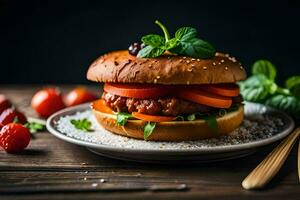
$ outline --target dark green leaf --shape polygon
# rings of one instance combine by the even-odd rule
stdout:
[[[266,101],[266,105],[282,110],[294,116],[294,117],[299,119],[300,117],[300,102],[296,97],[292,96],[288,96],[280,94],[279,94],[272,97]]]
[[[78,130],[88,131],[92,131],[91,126],[92,124],[88,119],[85,118],[76,120],[74,119],[70,120],[71,124],[73,124],[75,128],[80,129]]]
[[[252,72],[255,76],[257,74],[262,74],[266,76],[269,79],[274,81],[276,76],[276,69],[275,67],[270,61],[266,60],[259,60],[255,62],[252,67]]]
[[[146,47],[140,50],[137,56],[143,58],[150,58],[157,57],[163,54],[165,50],[163,49],[150,46],[146,46]]]
[[[196,120],[196,114],[194,113],[195,114],[191,114],[187,116],[187,120],[189,121],[193,121]]]
[[[184,42],[192,39],[196,37],[197,35],[197,30],[195,28],[189,27],[183,27],[181,28],[180,28],[176,31],[175,36],[176,39],[181,41]]]
[[[29,129],[30,133],[35,133],[46,130],[46,126],[43,124],[35,122],[29,122],[24,125],[24,126]]]
[[[216,117],[212,115],[208,115],[210,116],[205,116],[204,119],[205,120],[209,127],[210,128],[215,132],[219,131],[218,130],[218,125]]]
[[[300,76],[293,76],[291,77],[287,80],[285,84],[286,86],[290,91],[293,95],[299,99],[300,99]]]
[[[153,34],[148,34],[150,35],[143,36],[141,40],[145,45],[149,45],[153,47],[160,47],[164,45],[165,41],[163,37],[159,35]]]
[[[167,50],[174,48],[177,44],[177,42],[178,42],[176,38],[173,38],[171,39],[167,42],[166,43],[164,47],[166,51]]]
[[[183,116],[180,115],[176,117],[176,120],[179,121],[184,121],[185,120]]]
[[[155,128],[156,124],[155,122],[149,122],[145,125],[144,130],[144,140],[147,140],[148,138],[153,132]]]
[[[240,85],[241,93],[244,99],[248,101],[262,102],[270,95],[275,93],[277,89],[277,85],[272,81],[268,79],[265,75],[261,74],[250,76],[246,81],[240,82]]]
[[[187,41],[179,41],[177,46],[174,48],[169,50],[174,53],[176,53],[182,55],[186,55],[191,57],[204,59],[214,57],[216,52],[216,51],[212,45],[205,41],[197,38],[194,38]]]
[[[117,114],[117,122],[116,120],[117,125],[122,126],[124,126],[126,123],[128,119],[132,117],[132,115],[128,113],[121,112]]]

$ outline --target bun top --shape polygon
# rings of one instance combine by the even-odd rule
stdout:
[[[199,59],[188,57],[171,55],[165,54],[156,58],[140,58],[130,55],[127,50],[123,50],[119,51],[115,51],[101,56],[90,65],[87,74],[87,78],[92,81],[101,82],[137,83],[173,84],[204,84],[227,83],[231,83],[246,79],[246,72],[239,62],[236,61],[234,57],[231,57],[227,54],[216,53],[215,57],[211,59]]]

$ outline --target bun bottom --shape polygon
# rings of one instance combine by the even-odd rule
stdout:
[[[176,141],[197,140],[210,138],[228,134],[234,130],[242,123],[244,116],[244,110],[243,105],[240,105],[238,110],[229,113],[222,117],[217,118],[218,127],[218,131],[216,132],[209,128],[207,124],[204,120],[186,121],[179,121],[165,122],[157,123],[153,133],[149,136],[147,140],[156,141]],[[107,130],[116,134],[128,137],[145,140],[144,139],[143,129],[147,122],[140,120],[128,120],[125,126],[120,126],[116,124],[116,115],[104,113],[97,110],[93,109],[94,116],[95,116],[99,124]]]

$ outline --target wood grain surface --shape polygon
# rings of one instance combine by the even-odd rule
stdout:
[[[8,154],[0,149],[0,199],[26,199],[30,200],[41,199],[145,199],[213,199],[219,198],[226,199],[299,199],[300,192],[297,171],[297,148],[294,148],[280,172],[266,189],[261,190],[249,191],[242,189],[241,182],[271,150],[276,144],[267,147],[248,157],[230,161],[200,165],[184,163],[176,165],[162,165],[144,164],[120,161],[98,156],[81,147],[59,140],[47,132],[40,132],[32,139],[28,148],[20,154],[16,155]],[[29,105],[31,97],[36,90],[42,86],[23,85],[7,86],[1,85],[0,92],[4,94],[29,116],[36,116]],[[61,86],[63,92],[74,86]],[[90,88],[99,93],[99,86]]]

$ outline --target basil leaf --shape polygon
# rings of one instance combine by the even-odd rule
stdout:
[[[273,81],[269,80],[266,76],[262,74],[257,74],[259,75],[254,75],[248,78],[246,81],[240,82],[240,85],[241,93],[244,99],[248,101],[263,102],[270,94],[274,94],[277,90],[277,86]]]
[[[163,37],[159,35],[153,34],[148,34],[150,35],[143,36],[141,40],[145,45],[149,45],[153,47],[160,47],[164,45],[165,41]]]
[[[173,38],[169,40],[165,43],[165,47],[163,47],[167,50],[174,48],[177,44],[178,40],[175,38]]]
[[[181,41],[184,42],[194,38],[197,36],[197,30],[195,28],[189,27],[182,27],[180,28],[176,31],[175,36],[176,39]]]
[[[195,38],[185,41],[179,41],[177,46],[174,48],[169,50],[171,51],[171,52],[183,55],[186,55],[191,57],[204,59],[214,57],[216,52],[216,51],[212,45],[205,41],[197,38]]]
[[[195,114],[191,114],[187,116],[187,120],[189,121],[193,121],[196,120],[196,114],[194,113]]]
[[[165,50],[157,47],[147,46],[146,47],[140,50],[137,56],[137,57],[146,58],[150,58],[157,57],[163,54]]]
[[[156,123],[154,122],[149,122],[145,125],[144,130],[144,140],[147,140],[148,138],[153,132],[156,126]]]
[[[256,75],[257,74],[262,74],[266,76],[269,79],[274,81],[277,73],[275,66],[269,61],[267,60],[259,60],[255,62],[252,67],[252,74]]]
[[[300,119],[300,102],[296,97],[292,96],[288,96],[280,94],[276,95],[267,100],[265,104],[272,107],[282,110],[292,115],[296,118]]]
[[[24,126],[29,129],[30,133],[35,133],[46,130],[46,126],[43,124],[35,122],[29,122],[24,125]]]
[[[128,113],[121,112],[117,114],[117,119],[116,121],[117,125],[122,126],[124,126],[126,123],[128,119],[132,117],[132,115]]]
[[[287,80],[285,84],[286,86],[290,91],[293,95],[299,99],[300,99],[300,76],[293,76],[291,77]]]
[[[175,120],[180,121],[184,121],[185,120],[183,116],[179,115],[180,116],[177,116]]]
[[[78,130],[88,131],[92,131],[91,127],[92,123],[87,119],[85,118],[83,119],[77,119],[79,120],[74,119],[70,120],[71,124],[73,124],[75,128],[80,129]]]
[[[209,115],[210,116],[205,116],[203,119],[205,120],[209,127],[210,128],[215,132],[219,131],[218,130],[218,124],[215,116]]]

